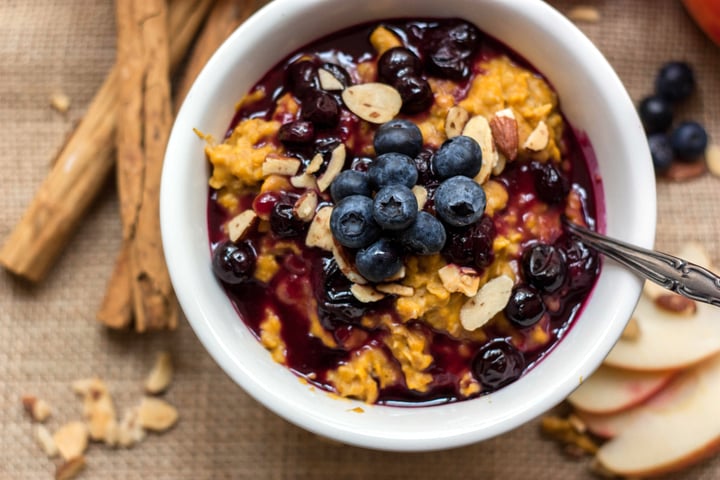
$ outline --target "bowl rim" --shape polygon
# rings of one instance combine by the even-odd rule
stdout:
[[[188,257],[197,254],[183,240],[183,234],[200,235],[205,227],[205,240],[208,245],[206,226],[187,226],[183,208],[178,208],[189,196],[178,180],[187,169],[178,159],[191,160],[188,155],[188,137],[207,97],[203,94],[217,84],[217,72],[227,72],[226,61],[251,32],[266,32],[277,18],[290,18],[298,12],[327,7],[339,3],[332,0],[274,0],[254,14],[229,37],[208,62],[194,83],[176,118],[167,147],[161,187],[161,225],[164,250],[172,282],[182,309],[200,341],[225,372],[249,394],[269,409],[292,423],[312,432],[348,444],[376,449],[399,451],[423,451],[462,446],[496,436],[529,421],[560,402],[597,368],[618,338],[639,297],[642,281],[611,263],[604,261],[601,276],[612,275],[623,294],[612,306],[607,326],[591,349],[576,353],[576,365],[563,366],[568,369],[554,390],[541,392],[529,403],[518,406],[513,399],[520,381],[491,394],[475,399],[446,405],[410,408],[369,405],[351,400],[338,400],[306,386],[301,387],[309,393],[296,399],[283,396],[288,378],[298,379],[284,366],[277,364],[271,378],[261,378],[257,371],[265,360],[250,358],[254,355],[270,356],[254,337],[249,337],[246,327],[236,314],[238,326],[233,333],[254,342],[246,353],[233,350],[226,331],[221,330],[216,320],[217,308],[209,304],[200,276]],[[630,131],[638,134],[643,131],[634,107],[618,76],[600,52],[585,35],[555,9],[540,0],[457,0],[456,4],[499,4],[537,23],[537,28],[549,31],[561,30],[569,49],[589,56],[598,79],[617,101],[609,107],[623,120]],[[628,147],[641,160],[629,167],[632,177],[653,179],[637,185],[645,198],[645,214],[633,217],[637,222],[629,232],[619,232],[622,239],[646,247],[653,246],[655,231],[655,186],[647,143],[636,142]],[[503,403],[513,406],[485,422],[479,421],[471,426],[455,421],[456,417],[466,418],[471,408],[494,408]],[[328,409],[328,398],[347,412],[359,405],[366,415],[342,415]],[[444,425],[442,429],[424,430],[416,425],[418,418],[432,417],[433,422]],[[554,358],[549,355],[522,378],[542,381],[535,373]],[[374,425],[375,415],[400,431]],[[566,337],[553,348],[554,352],[570,348]],[[298,388],[287,386],[296,394]]]

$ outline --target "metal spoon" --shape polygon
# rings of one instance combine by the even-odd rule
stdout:
[[[588,246],[623,265],[639,275],[656,283],[667,289],[689,298],[716,306],[720,306],[720,277],[704,268],[677,257],[663,253],[638,247],[618,240],[607,237],[570,222],[567,218],[563,218],[564,223],[572,234],[584,242]]]

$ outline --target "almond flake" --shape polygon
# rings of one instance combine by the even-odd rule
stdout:
[[[84,468],[86,464],[84,456],[82,455],[71,459],[59,465],[56,470],[55,476],[55,480],[70,480],[76,477],[79,473]]]
[[[318,75],[320,86],[323,90],[332,91],[343,90],[344,88],[343,84],[330,72],[322,68],[318,69]]]
[[[353,284],[350,288],[350,290],[354,297],[359,301],[363,303],[369,303],[376,302],[383,299],[386,296],[370,286],[366,285]]]
[[[428,194],[427,190],[424,186],[420,185],[416,185],[412,187],[412,191],[417,201],[418,207],[418,211],[421,211],[424,207],[428,198]]]
[[[518,125],[516,119],[504,115],[500,116],[496,115],[489,123],[498,152],[504,156],[508,161],[512,162],[517,158],[519,141],[518,138]]]
[[[478,273],[475,269],[468,267],[461,267],[455,264],[449,264],[438,270],[438,274],[443,285],[449,292],[460,292],[469,297],[473,297],[478,292],[480,280]]]
[[[691,316],[695,314],[697,310],[697,305],[693,300],[675,293],[665,293],[654,299],[654,302],[657,307],[665,311],[681,316]]]
[[[600,14],[599,10],[593,7],[589,6],[576,6],[569,11],[567,15],[569,19],[576,22],[580,22],[595,23],[600,20]]]
[[[542,119],[530,134],[526,140],[523,146],[526,149],[535,152],[539,152],[546,148],[549,142],[549,130],[547,125]]]
[[[354,267],[346,257],[345,254],[344,249],[333,242],[333,247],[332,249],[335,260],[340,270],[345,276],[349,280],[354,283],[361,285],[365,285],[369,282],[357,272]]]
[[[712,144],[707,147],[705,153],[705,157],[708,169],[714,176],[720,176],[720,145],[716,144]]]
[[[300,196],[293,208],[293,215],[297,218],[304,222],[310,222],[313,218],[315,214],[315,210],[318,204],[318,198],[317,193],[313,190],[309,190]]]
[[[346,156],[346,150],[345,145],[341,143],[333,150],[327,167],[325,171],[317,180],[318,189],[323,192],[329,187],[333,180],[337,177],[344,167]]]
[[[256,213],[252,209],[248,209],[237,215],[230,220],[227,225],[227,229],[229,238],[232,242],[242,239],[255,223],[258,217]]]
[[[469,113],[462,107],[458,105],[455,105],[448,110],[445,121],[445,131],[447,138],[453,138],[462,134],[464,128],[470,117]]]
[[[386,281],[391,282],[400,280],[405,278],[406,272],[406,270],[405,265],[401,265],[401,267],[398,271],[398,272],[393,275],[392,276],[387,278]]]
[[[498,154],[498,158],[495,164],[492,169],[492,174],[496,176],[500,175],[504,170],[506,166],[507,162],[507,160],[505,156],[499,153]]]
[[[329,206],[322,206],[316,213],[310,224],[306,238],[305,245],[309,247],[317,247],[327,251],[333,251],[334,245],[333,236],[330,227],[330,219],[333,208]]]
[[[118,427],[117,444],[124,448],[130,448],[144,440],[146,434],[140,421],[139,412],[139,408],[135,407],[126,411]]]
[[[73,421],[62,426],[53,434],[53,439],[58,450],[63,459],[67,461],[77,457],[81,456],[86,449],[88,444],[88,428],[84,422],[78,421]]]
[[[480,171],[474,178],[477,183],[482,184],[489,178],[493,167],[497,162],[498,155],[492,135],[492,132],[489,123],[485,117],[481,115],[477,115],[469,119],[463,130],[462,134],[471,137],[478,143],[481,148],[482,154],[482,163]]]
[[[625,340],[634,341],[638,339],[641,333],[639,323],[635,317],[631,317],[621,335],[621,338]]]
[[[73,384],[76,392],[83,396],[83,412],[88,424],[90,437],[94,440],[99,441],[106,441],[108,437],[115,429],[117,425],[115,408],[112,399],[104,382],[98,378],[79,380]]]
[[[510,298],[514,281],[506,275],[501,275],[490,280],[478,291],[476,295],[467,301],[461,308],[459,316],[462,325],[466,330],[471,331],[475,330],[481,327],[491,320],[495,315],[504,309]]]
[[[316,178],[312,175],[306,172],[306,173],[291,177],[290,180],[291,185],[297,188],[303,188],[308,190],[317,189],[317,182]]]
[[[673,162],[667,171],[662,175],[666,178],[670,180],[679,182],[694,179],[703,175],[707,171],[708,167],[707,162],[699,161],[700,160],[689,163],[679,162],[677,161]]]
[[[173,368],[172,359],[170,353],[166,351],[162,351],[157,354],[155,364],[147,377],[144,385],[145,391],[151,394],[158,394],[164,392],[169,386],[172,380],[173,374]],[[234,241],[231,235],[231,240]]]
[[[22,403],[24,408],[31,416],[34,421],[39,422],[44,422],[52,413],[52,408],[47,402],[32,395],[27,395],[22,397]]]
[[[372,123],[379,124],[385,123],[391,120],[399,113],[402,106],[402,99],[398,91],[391,86],[381,83],[370,82],[368,83],[351,86],[343,90],[342,94],[342,98],[345,104],[350,111],[362,119]]]
[[[138,415],[139,421],[143,428],[158,432],[162,432],[172,427],[176,422],[178,418],[178,413],[176,408],[167,402],[161,399],[153,397],[144,397],[141,402],[138,408]]]
[[[376,285],[376,289],[380,292],[403,297],[410,297],[414,295],[415,291],[413,287],[395,283],[384,283]]]
[[[44,425],[38,424],[34,426],[33,432],[35,439],[46,455],[50,458],[57,456],[59,452],[52,435],[48,429]]]
[[[318,153],[312,158],[305,171],[305,173],[310,174],[316,173],[321,168],[324,161],[324,158],[322,154]]]
[[[300,160],[291,157],[277,156],[270,154],[264,159],[262,166],[262,172],[263,176],[268,176],[273,174],[287,176],[294,176],[298,171],[301,164]]]

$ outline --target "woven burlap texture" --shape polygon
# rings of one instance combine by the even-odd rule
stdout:
[[[141,393],[141,381],[159,349],[170,349],[177,367],[176,380],[165,397],[179,409],[182,420],[166,435],[152,435],[133,450],[111,450],[94,444],[87,453],[88,466],[83,478],[94,479],[390,479],[589,479],[588,462],[567,458],[556,445],[540,437],[537,421],[490,441],[450,451],[415,454],[384,453],[331,444],[285,422],[251,399],[225,375],[203,349],[185,320],[176,332],[142,336],[107,331],[93,321],[120,242],[120,225],[113,178],[109,182],[47,280],[34,287],[0,272],[0,479],[50,479],[55,468],[31,439],[32,424],[20,406],[20,395],[32,393],[50,401],[56,409],[48,424],[51,429],[81,416],[81,404],[69,386],[77,378],[96,375],[106,379],[120,411],[136,403]],[[0,242],[5,240],[49,168],[49,162],[83,112],[115,58],[115,29],[112,0],[5,0],[0,3],[0,146]],[[690,61],[697,71],[699,92],[677,112],[677,118],[694,118],[704,123],[715,140],[720,142],[720,51],[695,27],[677,0],[587,0],[602,13],[600,22],[579,24],[612,63],[635,101],[651,91],[655,71],[665,60],[678,59]],[[697,240],[707,245],[715,262],[720,264],[720,179],[708,175],[686,183],[658,182],[658,248],[675,251],[686,240]],[[720,459],[714,459],[673,478],[710,479],[720,476]],[[49,108],[49,96],[62,91],[72,99],[71,109],[64,115]],[[576,2],[567,0],[552,2],[566,13]]]

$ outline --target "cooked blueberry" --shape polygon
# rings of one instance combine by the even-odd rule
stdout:
[[[599,268],[599,262],[597,253],[586,246],[583,242],[571,235],[567,234],[563,234],[556,240],[555,245],[564,255],[566,259],[567,271],[567,283],[572,289],[584,294],[593,284]]]
[[[334,127],[338,123],[340,116],[340,106],[334,95],[321,91],[311,91],[306,94],[302,101],[302,118],[311,121],[316,127]]]
[[[333,63],[325,63],[321,65],[321,68],[329,72],[345,87],[352,85],[352,81],[351,77],[345,68],[337,64]]]
[[[416,198],[411,190],[407,187],[403,185],[389,185],[382,188],[376,193],[373,203],[373,216],[378,225],[382,228],[388,230],[401,230],[410,226],[417,216],[418,210],[418,206]]]
[[[440,178],[447,178],[460,175],[472,178],[479,172],[482,164],[482,152],[478,143],[471,137],[461,135],[450,139],[444,142],[433,157],[433,164],[434,170]]]
[[[694,90],[695,84],[694,74],[692,69],[687,63],[675,61],[666,64],[661,68],[657,75],[655,85],[656,93],[672,101],[676,101],[684,99],[690,96]]]
[[[434,254],[440,252],[446,243],[446,232],[442,223],[429,213],[421,211],[417,215],[416,220],[405,230],[401,234],[399,238],[403,246],[411,253],[422,255]]]
[[[409,156],[399,153],[385,153],[377,157],[370,166],[368,172],[370,178],[371,184],[374,188],[379,189],[385,186],[398,184],[407,186],[409,189],[417,183],[418,173],[413,161]]]
[[[655,95],[644,98],[638,106],[639,115],[647,133],[651,133],[662,132],[668,129],[672,123],[673,117],[672,104],[666,99],[658,95]]]
[[[378,79],[383,82],[392,85],[402,76],[409,74],[417,74],[421,72],[422,68],[422,63],[419,57],[407,48],[401,47],[390,48],[380,56],[377,63],[378,75]]]
[[[699,123],[692,121],[685,121],[676,127],[672,132],[670,136],[670,142],[674,153],[678,160],[692,161],[697,159],[704,154],[708,141],[708,137],[706,131]]]
[[[434,101],[434,96],[428,81],[419,75],[405,74],[396,80],[392,85],[397,90],[401,97],[402,101],[402,107],[401,112],[409,114],[415,114],[425,111],[430,108]]]
[[[664,133],[656,133],[648,136],[647,138],[650,151],[655,172],[659,174],[666,172],[670,167],[674,158],[673,150],[668,136]]]
[[[314,128],[312,122],[305,120],[299,120],[284,124],[283,123],[278,132],[278,138],[282,143],[297,144],[304,144],[311,143],[314,139]]]
[[[270,215],[270,225],[271,229],[278,237],[285,238],[290,238],[298,236],[305,232],[308,225],[294,215],[294,201],[298,198],[295,196],[282,199],[275,204]]]
[[[331,214],[330,226],[333,235],[341,245],[351,248],[359,248],[367,246],[376,240],[380,234],[380,229],[373,218],[373,200],[367,196],[357,195],[353,195],[344,198],[338,202]]]
[[[372,282],[381,282],[397,274],[402,267],[401,252],[400,248],[392,241],[386,238],[381,238],[369,246],[358,251],[355,260],[355,264],[358,271],[363,277]]]
[[[429,61],[428,66],[430,71],[442,76],[457,80],[466,79],[470,72],[470,61],[473,54],[477,49],[479,41],[479,32],[474,26],[466,22],[458,22],[453,25],[435,28],[428,33],[425,50]]]
[[[419,175],[418,183],[422,185],[426,185],[433,180],[438,180],[435,177],[435,173],[432,167],[432,158],[434,154],[433,150],[429,149],[424,149],[414,157],[414,162]]]
[[[371,197],[371,192],[368,175],[364,172],[353,170],[344,170],[332,181],[330,188],[330,192],[333,199],[336,203],[346,197],[353,195],[361,195]]]
[[[413,122],[402,119],[395,119],[381,125],[376,132],[374,136],[373,144],[377,155],[381,155],[387,153],[401,153],[410,157],[416,156],[421,150],[423,146],[423,139],[421,131]]]
[[[256,263],[256,253],[252,243],[246,241],[236,244],[230,241],[225,241],[216,247],[212,256],[212,266],[214,274],[218,279],[227,284],[238,284],[250,280],[254,271]]]
[[[297,98],[302,98],[310,92],[318,89],[317,68],[312,61],[306,60],[302,60],[293,63],[288,66],[286,72],[286,88],[292,92]]]
[[[522,269],[525,280],[533,286],[542,291],[550,293],[557,291],[562,285],[565,279],[567,267],[565,258],[563,252],[551,245],[541,243],[537,243],[524,251],[522,257]]]
[[[456,176],[443,181],[437,189],[434,196],[435,211],[442,221],[449,225],[458,227],[469,225],[477,221],[482,215],[486,206],[486,197],[483,189],[478,183],[468,177]]]
[[[363,172],[367,172],[369,168],[373,161],[371,158],[365,157],[354,157],[351,163],[351,169],[357,171]]]
[[[491,264],[494,258],[493,243],[496,233],[495,227],[492,218],[487,215],[483,215],[480,220],[471,226],[459,228],[447,228],[447,240],[443,250],[443,254],[448,261],[459,265],[475,267],[481,270]]]
[[[316,275],[321,276],[317,283],[323,286],[314,290],[318,305],[318,312],[320,320],[325,328],[333,330],[337,327],[337,322],[348,323],[358,323],[367,310],[367,305],[358,301],[349,289],[353,285],[342,272],[333,258],[324,258],[322,262],[322,269],[317,269]]]
[[[510,298],[504,310],[505,315],[511,324],[517,328],[527,328],[536,324],[544,314],[546,310],[545,304],[537,290],[529,286],[519,285],[514,288]]]
[[[483,392],[491,392],[509,384],[520,377],[525,367],[525,360],[523,354],[507,341],[503,339],[496,339],[482,346],[474,358],[472,364],[472,372],[474,377],[481,383]]]
[[[562,203],[568,194],[570,189],[569,182],[556,167],[549,163],[543,164],[534,164],[534,184],[537,195],[543,201],[551,205]]]
[[[437,45],[428,53],[429,65],[428,65],[430,72],[440,76],[455,80],[460,81],[468,77],[470,73],[470,66],[466,55],[455,45],[448,40]]]

